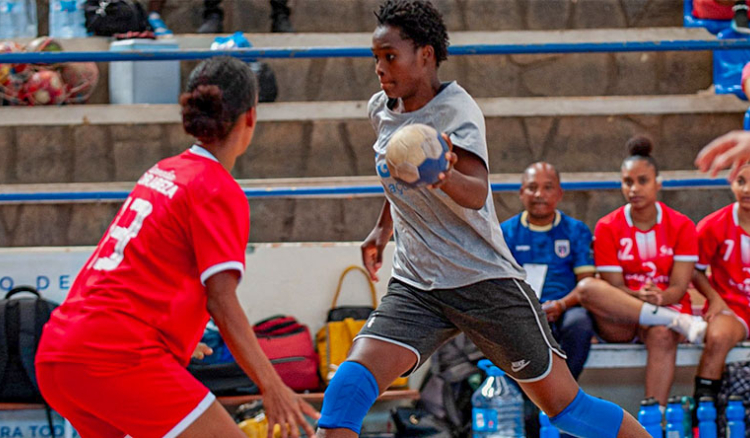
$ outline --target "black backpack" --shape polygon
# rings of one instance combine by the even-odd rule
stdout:
[[[147,15],[140,3],[136,0],[87,0],[84,6],[85,24],[87,30],[97,36],[111,36],[115,34],[131,32],[141,32],[152,29],[149,24]]]
[[[5,402],[32,403],[45,403],[38,387],[35,372],[35,357],[44,324],[49,320],[51,312],[56,308],[57,304],[42,298],[37,290],[29,286],[19,286],[9,291],[0,302],[0,401]],[[53,436],[55,431],[52,426],[51,411],[45,402],[47,410],[47,416]],[[35,297],[12,297],[23,292],[31,293]]]

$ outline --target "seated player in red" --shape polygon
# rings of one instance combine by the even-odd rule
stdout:
[[[708,323],[704,347],[695,379],[695,399],[707,395],[716,398],[721,386],[723,369],[727,354],[736,344],[748,338],[750,322],[750,164],[740,168],[738,176],[732,181],[731,188],[737,201],[709,215],[699,222],[697,229],[699,238],[699,258],[694,276],[694,285],[708,299],[704,308],[704,317]]]
[[[662,406],[666,405],[674,375],[677,344],[686,337],[690,342],[701,342],[707,325],[700,317],[692,316],[691,302],[687,290],[698,254],[695,226],[689,218],[656,200],[661,187],[656,162],[651,156],[652,144],[646,137],[636,137],[627,142],[631,154],[621,166],[622,192],[629,203],[600,219],[595,227],[594,256],[596,267],[602,279],[584,279],[579,285],[582,305],[594,315],[597,333],[607,342],[632,342],[637,336],[645,343],[648,353],[645,388],[646,397],[655,397]]]
[[[184,130],[199,140],[188,151],[156,163],[140,179],[76,279],[65,302],[54,311],[43,332],[36,361],[36,373],[41,392],[52,408],[68,419],[82,437],[245,437],[209,390],[188,373],[185,368],[203,333],[211,314],[239,365],[261,389],[269,424],[282,424],[282,435],[299,436],[298,426],[313,434],[303,415],[317,416],[316,412],[284,384],[260,348],[235,293],[244,271],[245,252],[249,231],[249,208],[243,191],[230,174],[237,158],[247,150],[256,128],[257,83],[248,65],[233,58],[221,57],[203,61],[190,75],[186,92],[180,96]]]

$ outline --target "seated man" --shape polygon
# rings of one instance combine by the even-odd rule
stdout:
[[[525,208],[522,213],[511,218],[501,224],[504,237],[517,262],[527,270],[527,282],[535,289],[545,311],[553,334],[567,354],[567,363],[573,376],[578,379],[588,355],[592,337],[594,333],[592,320],[587,311],[578,305],[579,299],[576,287],[578,282],[585,277],[592,277],[595,271],[591,248],[592,234],[583,222],[573,219],[555,209],[563,194],[557,170],[551,164],[539,162],[528,167],[523,174],[520,198]]]

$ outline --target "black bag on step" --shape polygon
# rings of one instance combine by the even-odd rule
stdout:
[[[98,36],[111,36],[118,33],[137,32],[141,32],[152,29],[148,22],[148,17],[140,3],[136,0],[87,0],[84,6],[85,22],[85,26],[88,31]]]

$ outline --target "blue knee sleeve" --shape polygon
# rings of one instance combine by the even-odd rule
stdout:
[[[550,419],[551,424],[562,431],[584,438],[615,438],[620,429],[624,413],[623,409],[613,403],[587,395],[580,389],[575,398],[561,413]]]
[[[364,417],[379,395],[378,385],[372,373],[364,366],[355,362],[345,361],[337,369],[334,376],[325,392],[321,415],[318,421],[318,427],[327,429],[346,428],[359,434]]]

